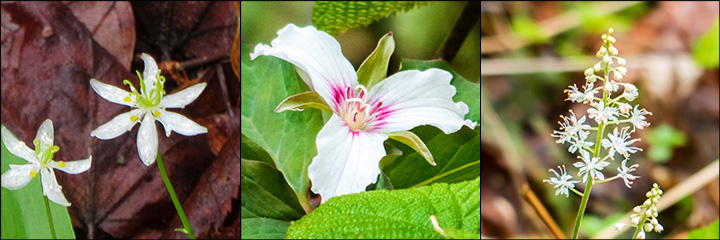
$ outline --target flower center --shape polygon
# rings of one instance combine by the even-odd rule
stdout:
[[[357,88],[359,91],[356,98],[354,92],[351,92],[351,88],[347,88],[346,94],[347,100],[342,104],[345,106],[341,106],[340,112],[342,118],[352,130],[362,130],[365,124],[368,119],[370,109],[368,108],[370,107],[366,102],[366,89],[363,85],[358,85]]]
[[[54,145],[52,146],[48,144],[43,143],[40,139],[36,139],[32,142],[35,146],[36,157],[42,166],[44,166],[51,162],[53,158],[55,153],[59,151],[59,147]]]

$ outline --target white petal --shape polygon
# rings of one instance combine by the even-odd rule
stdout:
[[[381,82],[370,90],[369,97],[369,105],[374,106],[378,101],[382,102],[380,110],[372,115],[378,116],[370,125],[382,132],[387,132],[407,130],[420,125],[432,125],[437,127],[447,134],[457,131],[464,125],[473,126],[476,124],[465,120],[464,116],[469,112],[468,106],[462,102],[453,102],[452,98],[456,92],[455,87],[449,84],[452,76],[449,72],[434,68],[423,71],[413,70],[399,72]]]
[[[161,110],[157,110],[162,114],[156,119],[163,124],[167,138],[170,136],[171,131],[174,131],[180,134],[187,136],[192,136],[203,133],[207,133],[207,128],[198,124],[197,123],[182,115],[177,113]]]
[[[148,54],[142,52],[141,57],[144,62],[143,80],[145,88],[141,94],[148,94],[155,89],[154,83],[158,80],[156,78],[158,71],[158,67],[154,59]]]
[[[2,140],[9,152],[31,163],[37,164],[38,162],[35,155],[35,151],[26,146],[26,144],[18,139],[16,136],[5,127],[3,126],[1,129]]]
[[[9,170],[2,174],[1,179],[2,187],[13,190],[16,190],[21,188],[28,184],[32,179],[30,172],[35,168],[33,164],[17,165],[13,164],[9,164],[10,170]]]
[[[89,157],[89,158],[81,160],[71,161],[64,162],[66,166],[65,167],[61,167],[57,166],[58,162],[53,162],[52,165],[53,168],[72,174],[77,174],[88,170],[91,166],[92,156]]]
[[[278,37],[271,42],[272,47],[260,43],[250,55],[252,60],[260,55],[266,55],[278,57],[293,64],[300,69],[310,77],[312,83],[308,83],[302,73],[301,75],[311,89],[316,91],[329,103],[333,103],[334,96],[343,92],[348,87],[353,88],[358,84],[356,72],[350,62],[346,59],[342,53],[340,45],[333,37],[324,32],[318,31],[315,27],[311,26],[300,28],[293,24],[289,24],[278,32]]]
[[[98,95],[107,100],[114,103],[134,107],[132,106],[136,106],[135,99],[131,97],[131,102],[125,101],[125,97],[130,97],[130,93],[122,89],[112,85],[103,83],[95,79],[91,79],[90,84],[93,89]]]
[[[140,158],[146,166],[149,166],[155,162],[158,151],[158,136],[154,118],[153,118],[152,114],[145,114],[138,132],[137,136],[137,140],[136,144]]]
[[[308,175],[312,183],[312,191],[321,195],[322,203],[335,196],[360,192],[364,191],[367,185],[375,182],[380,171],[379,162],[385,154],[383,143],[388,137],[384,134],[360,131],[352,132],[348,126],[338,116],[333,114],[331,118],[318,134],[316,141],[318,154],[313,160],[308,169]]]
[[[189,87],[178,92],[164,96],[161,101],[158,107],[167,108],[183,108],[187,105],[194,101],[202,92],[207,85],[207,83],[202,83],[196,84]]]
[[[54,142],[54,130],[52,121],[50,119],[46,119],[40,126],[36,135],[36,139],[40,139],[40,141],[44,144],[46,144],[52,146]]]
[[[62,192],[62,187],[58,184],[54,172],[51,170],[53,169],[45,168],[40,169],[43,189],[43,194],[48,197],[48,199],[54,202],[67,207],[71,205],[67,200]]]
[[[129,112],[118,115],[108,122],[100,126],[91,132],[91,136],[104,140],[115,138],[132,129],[133,127],[138,121],[134,121],[130,118],[133,116],[142,117],[143,110],[139,109],[134,109]]]

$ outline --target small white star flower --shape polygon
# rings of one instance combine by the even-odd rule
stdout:
[[[626,142],[626,140],[630,138],[630,134],[626,131],[630,128],[629,127],[623,128],[618,135],[618,128],[616,127],[611,135],[609,132],[607,139],[602,139],[601,143],[604,148],[610,147],[609,151],[609,155],[614,161],[614,156],[615,152],[620,154],[627,158],[629,157],[631,153],[634,153],[638,150],[642,151],[642,149],[638,147],[634,147],[628,146],[641,139],[637,138]]]
[[[585,91],[583,92],[579,91],[575,84],[564,91],[568,94],[568,98],[565,100],[570,100],[574,102],[580,102],[585,103],[592,102],[594,99],[595,94],[599,91],[595,90],[594,89],[594,85],[593,83],[589,83],[584,86]]]
[[[630,181],[641,177],[630,174],[630,172],[635,171],[638,166],[639,168],[639,164],[635,164],[629,167],[630,168],[626,167],[626,162],[627,164],[628,159],[626,159],[622,161],[621,167],[618,167],[617,170],[619,171],[618,176],[624,180],[625,184],[628,188],[632,188],[630,185],[634,182]]]
[[[647,111],[646,109],[642,109],[638,110],[639,105],[636,105],[634,109],[630,118],[631,123],[633,124],[634,128],[642,129],[650,125],[651,124],[645,121],[646,117],[643,115],[652,115],[652,113]]]
[[[164,110],[168,108],[183,108],[195,100],[202,92],[207,85],[206,83],[198,83],[176,93],[165,95],[164,86],[165,78],[161,76],[155,60],[149,54],[143,53],[141,57],[145,63],[145,68],[141,77],[138,71],[140,82],[140,92],[127,79],[123,83],[129,85],[132,92],[128,92],[112,85],[106,84],[91,78],[90,83],[94,91],[103,98],[111,102],[132,107],[131,111],[120,114],[108,122],[100,126],[91,132],[91,136],[104,140],[115,138],[132,129],[137,122],[141,123],[137,136],[137,146],[140,157],[144,164],[148,166],[155,162],[158,150],[158,142],[157,129],[155,125],[155,119],[163,125],[167,138],[173,131],[186,136],[192,136],[208,132],[206,128],[180,114]]]
[[[583,161],[581,162],[577,162],[572,165],[579,168],[578,176],[584,175],[583,178],[583,182],[587,181],[589,175],[594,179],[596,178],[600,180],[604,180],[604,176],[601,171],[605,167],[610,163],[606,161],[599,162],[599,158],[595,157],[594,158],[590,156],[589,152],[585,151],[581,151],[582,155],[577,157]]]
[[[72,174],[77,174],[85,171],[89,169],[91,165],[92,156],[84,160],[70,161],[66,162],[53,160],[54,154],[60,150],[58,146],[53,145],[54,139],[54,128],[51,120],[47,119],[41,125],[33,142],[35,146],[35,150],[30,149],[11,132],[7,128],[3,126],[1,130],[2,138],[5,145],[9,152],[27,161],[30,164],[20,165],[9,164],[10,169],[1,176],[2,187],[13,190],[19,189],[27,185],[39,172],[41,176],[43,195],[47,196],[49,200],[67,207],[71,205],[67,200],[62,192],[62,188],[58,183],[55,175],[53,169],[57,169]]]
[[[553,172],[557,177],[552,177],[548,180],[543,180],[543,182],[548,182],[554,186],[554,188],[558,188],[556,192],[556,196],[559,194],[564,194],[567,198],[569,195],[569,189],[574,189],[574,183],[580,183],[576,180],[569,180],[573,177],[567,173],[564,164],[561,169],[558,165],[561,175],[552,169],[548,170]]]
[[[627,100],[629,101],[633,101],[639,95],[637,87],[632,84],[628,83],[624,83],[624,91],[621,97],[623,97]]]
[[[619,114],[617,109],[613,107],[607,106],[606,107],[602,101],[593,104],[594,108],[589,108],[587,111],[590,117],[594,119],[598,124],[602,122],[606,122],[609,120],[617,121],[618,120],[617,115]]]

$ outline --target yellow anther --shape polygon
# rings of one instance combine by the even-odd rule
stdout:
[[[124,98],[124,101],[127,102],[132,102],[132,100],[130,96],[128,96]]]
[[[37,172],[35,171],[31,171],[29,175],[32,177],[30,178],[34,178],[37,174]]]
[[[66,167],[66,163],[61,161],[56,165],[61,168],[65,168]]]
[[[138,119],[138,117],[134,115],[130,117],[131,121],[137,121]]]
[[[162,114],[158,111],[154,111],[153,113],[154,117],[158,117]]]

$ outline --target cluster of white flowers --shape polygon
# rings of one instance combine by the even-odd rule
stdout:
[[[652,189],[646,193],[647,200],[643,204],[633,208],[633,213],[630,217],[632,223],[615,223],[614,225],[615,229],[619,231],[628,226],[638,227],[636,235],[637,239],[645,239],[645,233],[654,230],[659,233],[664,230],[663,226],[657,221],[658,213],[657,205],[663,192],[657,183],[654,183]]]
[[[618,56],[618,49],[613,46],[616,40],[611,34],[614,30],[610,29],[607,34],[601,35],[604,43],[596,55],[601,60],[591,68],[584,71],[586,82],[582,91],[574,84],[564,91],[568,94],[567,100],[579,103],[587,104],[591,106],[587,111],[588,118],[595,120],[597,127],[592,127],[585,123],[586,119],[585,114],[579,117],[571,109],[569,117],[559,116],[565,121],[559,122],[560,126],[559,130],[554,130],[551,136],[559,138],[556,142],[561,144],[570,143],[568,151],[573,154],[578,153],[580,161],[572,164],[579,169],[578,176],[582,176],[585,183],[590,175],[593,179],[609,181],[621,177],[625,182],[626,186],[630,188],[633,180],[640,177],[634,176],[629,172],[635,171],[639,164],[632,165],[628,168],[626,164],[631,154],[643,150],[638,147],[630,146],[641,139],[630,139],[630,135],[637,129],[642,129],[650,125],[646,120],[645,115],[652,115],[652,113],[631,104],[638,96],[638,88],[632,84],[620,82],[627,73],[626,60]],[[561,170],[562,175],[557,174],[557,179],[545,180],[559,189],[555,194],[568,194],[574,185],[571,180],[572,176]],[[608,158],[614,160],[617,153],[624,157],[621,167],[617,168],[619,173],[610,179],[605,180],[602,170],[609,165]],[[606,129],[608,133],[604,138],[598,137],[596,141],[587,141],[590,131],[596,131],[602,136]],[[616,94],[621,86],[625,89],[621,94]],[[625,127],[619,126],[625,123],[632,124]],[[608,151],[600,152],[600,146]],[[598,80],[603,82],[595,87]],[[615,127],[610,134],[610,126]],[[602,157],[601,153],[608,153]]]

